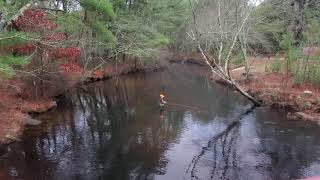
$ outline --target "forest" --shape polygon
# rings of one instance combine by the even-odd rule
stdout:
[[[0,7],[1,29],[1,66],[2,79],[15,76],[28,76],[45,81],[51,81],[48,71],[54,73],[64,69],[68,71],[93,70],[98,75],[108,61],[113,63],[128,59],[145,63],[151,62],[157,51],[165,48],[174,52],[199,52],[198,43],[207,55],[226,61],[228,59],[235,63],[244,63],[248,57],[260,55],[278,57],[284,53],[289,65],[288,70],[294,74],[297,82],[310,82],[316,85],[319,84],[319,75],[317,62],[319,37],[319,2],[315,0],[284,0],[278,1],[266,0],[261,2],[257,0],[247,1],[243,0],[221,1],[163,0],[159,1],[147,0],[51,0],[46,1],[10,0],[3,0]],[[276,61],[271,67],[271,71],[278,71],[279,67]],[[290,63],[299,59],[303,59],[301,63]],[[190,37],[191,32],[198,37]]]

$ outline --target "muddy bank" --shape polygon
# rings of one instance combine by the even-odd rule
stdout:
[[[1,116],[0,125],[0,142],[5,144],[10,142],[14,140],[18,140],[23,130],[23,128],[31,118],[30,113],[41,113],[53,108],[56,106],[56,102],[52,99],[49,98],[45,99],[24,99],[18,94],[14,91],[11,91],[7,89],[0,89],[0,118]]]
[[[266,106],[269,106],[278,110],[282,110],[286,112],[288,120],[301,120],[312,121],[320,124],[320,89],[310,84],[305,84],[297,85],[294,81],[294,77],[290,74],[265,72],[266,67],[273,62],[268,58],[261,58],[259,59],[255,58],[255,60],[252,60],[251,73],[250,80],[245,80],[244,73],[244,68],[235,68],[231,72],[232,77],[248,92],[260,101]],[[222,84],[227,85],[224,81],[216,77],[211,78],[218,83]]]
[[[66,83],[64,89],[57,91],[49,97],[29,98],[25,98],[24,93],[28,93],[22,91],[23,81],[16,79],[8,80],[6,83],[11,85],[0,88],[0,144],[7,144],[14,141],[18,141],[26,125],[32,124],[36,121],[29,114],[37,114],[45,112],[57,106],[57,102],[59,95],[78,85],[86,84],[102,80],[106,80],[118,76],[138,72],[151,72],[160,70],[166,66],[157,63],[153,63],[148,65],[124,64],[111,65],[106,68],[94,71],[60,72],[63,78]]]
[[[286,112],[288,120],[299,120],[312,121],[318,123],[320,126],[320,101],[319,90],[314,88],[311,86],[291,86],[283,87],[279,85],[285,81],[281,80],[265,80],[267,79],[276,77],[281,79],[282,74],[268,74],[257,77],[253,80],[248,81],[242,80],[235,78],[238,83],[243,88],[250,94],[263,104],[263,106],[269,106],[277,110],[281,110]],[[229,84],[222,80],[215,77],[214,78],[210,78],[217,83],[222,85],[229,86]],[[267,83],[276,83],[272,85]]]
[[[312,121],[320,124],[320,92],[318,88],[312,86],[307,84],[301,85],[295,85],[294,81],[292,76],[288,76],[284,74],[278,73],[272,73],[256,76],[253,80],[249,81],[239,80],[239,83],[251,94],[266,105],[270,106],[274,108],[283,110],[287,112],[287,118],[290,120],[301,120]]]

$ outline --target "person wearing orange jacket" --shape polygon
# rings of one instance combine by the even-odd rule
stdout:
[[[165,106],[167,102],[165,101],[165,97],[163,93],[161,93],[160,96],[160,102],[159,106],[162,108],[164,108],[164,106]]]

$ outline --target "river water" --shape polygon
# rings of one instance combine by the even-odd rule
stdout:
[[[116,180],[139,179],[173,180],[196,179],[294,179],[303,177],[320,175],[320,127],[308,123],[287,121],[282,114],[265,108],[258,108],[248,112],[251,104],[238,94],[225,87],[209,82],[206,73],[195,66],[174,65],[166,71],[144,74],[134,74],[88,85],[79,88],[67,94],[56,109],[42,115],[36,118],[43,121],[41,126],[27,128],[21,142],[13,144],[8,147],[8,153],[0,158],[0,180],[14,179],[33,180],[55,179],[59,180],[86,179]],[[158,109],[159,91],[164,91],[169,103],[163,112]]]

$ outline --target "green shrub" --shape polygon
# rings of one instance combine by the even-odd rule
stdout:
[[[303,83],[305,78],[304,77],[303,73],[300,71],[294,71],[296,72],[292,75],[294,75],[294,79],[296,84],[299,84]]]
[[[309,67],[308,76],[308,80],[313,84],[317,86],[320,86],[320,65],[318,64],[314,64],[316,65],[310,65]]]
[[[115,16],[115,14],[113,10],[112,4],[107,0],[82,0],[80,3],[81,6],[90,11],[97,11],[95,12],[99,13],[108,18],[114,18]]]
[[[266,73],[270,72],[269,66],[267,64],[265,67],[265,72],[268,72]]]
[[[281,71],[282,65],[282,64],[279,58],[276,58],[273,63],[272,63],[270,68],[271,72],[274,72],[279,73]]]
[[[313,85],[320,86],[320,68],[319,59],[320,57],[304,57],[304,59],[297,61],[294,64],[294,69],[293,73],[295,81],[295,83],[299,84],[309,82],[307,83],[312,83]]]
[[[15,72],[13,68],[11,67],[16,66],[20,66],[24,65],[28,63],[27,58],[22,56],[14,56],[10,55],[8,56],[0,56],[0,76],[3,77],[7,78],[12,76],[15,75]]]
[[[233,64],[239,66],[237,65],[242,65],[244,63],[244,59],[242,55],[240,54],[236,56],[232,59],[232,62]]]

